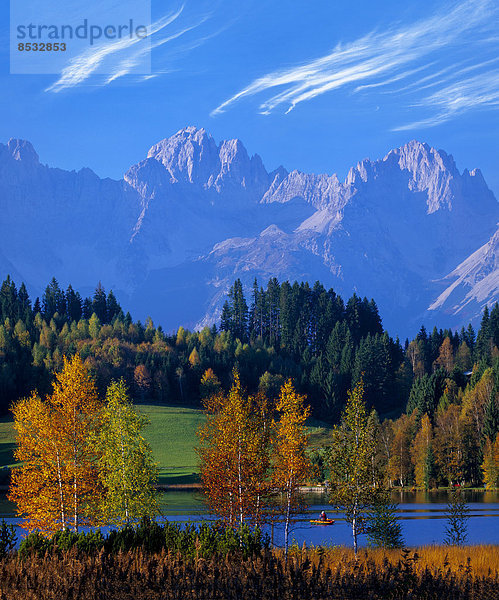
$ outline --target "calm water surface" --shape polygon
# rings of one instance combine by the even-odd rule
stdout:
[[[445,535],[446,519],[445,513],[448,496],[446,490],[435,492],[393,492],[393,501],[399,503],[398,512],[405,542],[409,546],[443,543]],[[342,514],[334,512],[328,504],[325,494],[306,494],[305,498],[309,507],[306,512],[298,516],[291,534],[293,540],[301,546],[304,542],[308,545],[351,545],[351,528],[344,520]],[[499,544],[499,491],[466,491],[465,495],[470,511],[470,519],[468,523],[468,543],[473,544],[486,543]],[[161,507],[164,517],[169,520],[183,523],[200,521],[213,518],[206,509],[198,492],[164,492],[161,496]],[[19,526],[19,520],[15,517],[14,506],[6,499],[5,495],[0,495],[0,516],[16,525],[21,536],[25,533]],[[314,525],[310,523],[310,519],[317,518],[323,509],[336,523],[330,526]],[[281,526],[274,529],[274,544],[282,544],[283,534]],[[366,539],[361,535],[360,543],[365,545]]]

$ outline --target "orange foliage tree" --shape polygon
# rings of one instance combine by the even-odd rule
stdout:
[[[20,400],[13,406],[14,424],[17,435],[17,447],[14,457],[23,464],[13,470],[9,499],[17,504],[17,511],[25,520],[25,527],[30,531],[36,529],[48,534],[64,528],[76,531],[82,526],[96,525],[95,508],[101,497],[97,466],[98,455],[90,439],[99,426],[98,418],[102,407],[93,381],[78,355],[70,359],[64,358],[63,370],[56,375],[52,393],[44,402],[35,392],[31,397]]]
[[[483,454],[484,458],[481,466],[483,473],[484,483],[488,489],[496,489],[499,485],[499,433],[493,443],[489,437],[486,438]]]
[[[205,400],[206,423],[198,431],[200,446],[197,450],[200,460],[200,471],[206,500],[212,511],[231,525],[242,525],[247,518],[255,524],[262,523],[268,491],[268,475],[270,440],[269,413],[265,397],[261,395],[249,396],[242,387],[238,373],[235,371],[233,384],[228,394],[218,392]]]

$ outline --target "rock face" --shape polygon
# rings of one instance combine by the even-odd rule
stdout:
[[[11,140],[0,148],[0,196],[2,200],[0,248],[0,269],[22,279],[38,294],[53,275],[88,294],[100,279],[106,288],[112,288],[138,319],[149,315],[168,328],[216,321],[225,292],[236,276],[249,286],[256,276],[262,284],[269,278],[320,280],[347,298],[353,291],[376,299],[388,330],[403,336],[411,334],[427,319],[440,326],[461,324],[478,315],[484,304],[498,300],[497,258],[499,205],[478,170],[459,172],[451,156],[414,140],[376,161],[364,160],[351,170],[343,183],[336,175],[311,175],[282,168],[268,173],[258,155],[250,157],[240,140],[226,140],[219,144],[204,130],[189,126],[150,148],[146,159],[130,168],[121,181],[99,178],[87,168],[72,173],[42,165],[29,141]]]

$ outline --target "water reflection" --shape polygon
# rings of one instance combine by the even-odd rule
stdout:
[[[409,491],[397,491],[392,494],[393,501],[399,503],[397,512],[402,525],[404,539],[408,546],[442,543],[445,537],[446,518],[445,513],[449,496],[446,490],[431,492]],[[303,496],[309,507],[296,521],[293,528],[292,538],[300,545],[351,545],[351,530],[342,513],[333,511],[327,501],[326,495],[322,493],[309,493]],[[486,543],[499,544],[499,491],[465,490],[465,496],[470,509],[470,517],[468,529],[468,543],[473,544]],[[188,492],[174,491],[162,493],[160,497],[160,507],[165,518],[179,522],[195,522],[211,518],[199,492]],[[14,506],[7,500],[5,495],[0,495],[0,517],[4,517],[17,525],[19,521],[15,516]],[[318,518],[322,509],[337,522],[331,526],[312,525],[309,520]],[[282,543],[282,528],[276,527],[274,534],[274,540],[277,545]],[[361,545],[365,544],[367,540],[361,536]],[[19,534],[25,533],[19,528]]]

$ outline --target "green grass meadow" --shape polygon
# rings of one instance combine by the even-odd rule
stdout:
[[[149,404],[136,404],[136,408],[149,419],[150,423],[144,430],[144,435],[151,446],[155,460],[159,467],[159,484],[164,485],[194,484],[199,482],[198,467],[198,461],[195,449],[198,442],[196,434],[197,429],[204,421],[203,412],[199,409],[175,406],[169,406]],[[15,446],[15,438],[12,420],[9,416],[0,418],[0,467],[14,465],[13,451]],[[309,441],[311,448],[317,448],[327,443],[330,432],[330,427],[321,421],[311,418],[307,423],[310,436]]]
[[[204,420],[202,410],[182,407],[145,404],[136,405],[137,410],[148,418],[151,423],[144,429],[144,435],[151,446],[155,460],[159,466],[159,484],[190,484],[199,482],[197,458],[194,448],[197,444],[196,430]],[[13,453],[15,445],[15,434],[11,417],[5,416],[0,419],[0,467],[14,465]]]
[[[7,466],[14,464],[13,452],[15,447],[15,435],[13,427],[13,422],[11,416],[0,417],[0,467]]]
[[[151,445],[154,457],[159,466],[159,484],[190,484],[199,482],[198,469],[198,460],[194,449],[198,443],[196,433],[197,429],[204,421],[204,416],[201,410],[191,408],[145,404],[136,406],[137,410],[143,414],[151,421],[144,431],[144,436]]]

